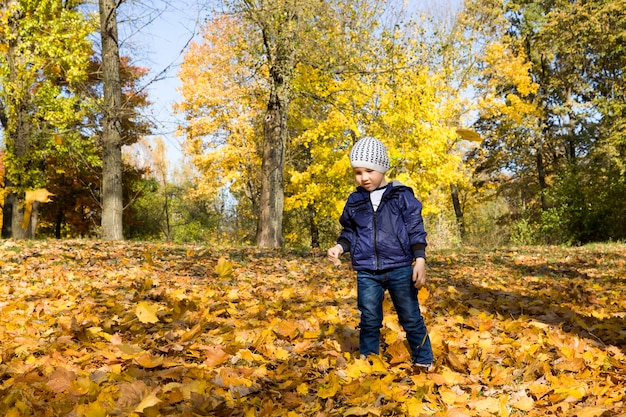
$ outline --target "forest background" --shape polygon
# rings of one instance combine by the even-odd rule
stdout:
[[[132,41],[117,34],[140,33],[152,2],[57,0],[0,0],[0,119],[3,134],[2,163],[3,238],[0,255],[0,414],[8,416],[48,415],[215,416],[558,416],[603,417],[624,415],[626,246],[619,241],[625,238],[624,84],[626,1],[468,1],[448,14],[398,1],[240,0],[204,3],[199,35],[187,47],[178,73],[181,97],[174,108],[185,155],[180,167],[171,167],[164,140],[149,141],[161,120],[149,118],[151,77]],[[402,329],[386,299],[381,356],[359,358],[356,292],[349,260],[331,264],[321,249],[335,240],[342,203],[355,185],[347,156],[352,143],[365,134],[378,137],[386,143],[393,164],[389,174],[411,186],[422,201],[429,234],[428,283],[418,294],[436,356],[434,372],[414,373]]]
[[[389,175],[411,186],[424,204],[427,224],[434,247],[454,247],[462,244],[577,244],[624,239],[626,234],[624,144],[624,1],[555,2],[551,1],[467,1],[458,9],[446,2],[448,9],[414,8],[411,3],[361,0],[357,2],[311,3],[229,1],[204,3],[200,33],[187,48],[179,72],[181,99],[174,107],[185,155],[179,167],[170,166],[163,140],[148,140],[156,122],[143,114],[150,105],[148,69],[135,64],[132,48],[121,48],[123,182],[123,239],[213,242],[267,246],[325,246],[335,239],[341,207],[354,184],[346,154],[354,141],[365,134],[379,137],[387,146],[393,163]],[[78,1],[4,1],[2,8],[0,99],[4,142],[3,159],[4,196],[18,195],[40,236],[72,237],[103,236],[103,123],[105,116],[101,45],[95,35],[99,26],[92,3]],[[118,3],[119,25],[132,24],[134,16],[141,16],[142,2]],[[29,144],[20,149],[11,140],[16,131]],[[53,197],[31,193],[45,188]],[[18,49],[20,59],[7,59]]]

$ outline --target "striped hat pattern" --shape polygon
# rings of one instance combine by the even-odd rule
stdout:
[[[371,169],[379,172],[384,173],[389,169],[390,165],[389,159],[387,155],[385,145],[378,139],[371,137],[363,137],[355,143],[350,153],[350,163],[353,168],[362,168]]]

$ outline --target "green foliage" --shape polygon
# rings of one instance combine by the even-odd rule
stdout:
[[[537,225],[532,223],[527,219],[523,218],[512,223],[510,240],[514,245],[521,246],[531,245],[537,243]]]
[[[88,36],[95,28],[93,20],[86,16],[74,6],[62,8],[60,0],[39,2],[16,2],[0,11],[3,23],[0,44],[5,53],[0,54],[0,104],[4,106],[2,113],[6,116],[5,139],[8,151],[5,156],[6,174],[18,191],[41,186],[46,182],[41,174],[42,167],[50,153],[55,151],[54,135],[75,136],[73,128],[85,115],[81,108],[79,91],[87,78],[92,47]]]
[[[164,237],[165,221],[164,201],[163,194],[159,191],[160,186],[157,180],[153,178],[147,178],[141,180],[135,184],[135,190],[137,197],[128,208],[134,221],[132,226],[125,229],[125,235],[131,239],[152,240],[159,240]]]
[[[471,246],[480,247],[499,247],[510,243],[511,231],[510,209],[506,201],[502,198],[498,198],[490,195],[479,204],[474,205],[466,212],[465,217],[466,236],[463,243]]]
[[[180,184],[167,182],[163,185],[153,178],[149,177],[135,183],[135,198],[127,209],[129,219],[125,221],[125,236],[132,239],[145,240],[165,240],[178,243],[199,242],[207,242],[237,244],[238,235],[234,216],[224,206],[222,197],[210,201],[202,196],[193,196],[195,185],[189,182]]]
[[[481,71],[475,87],[480,91],[479,118],[474,127],[485,137],[480,149],[468,155],[475,163],[475,179],[494,184],[509,206],[509,213],[500,219],[511,225],[511,240],[517,243],[557,243],[578,244],[586,242],[621,238],[625,227],[622,199],[624,178],[623,113],[625,101],[623,40],[626,35],[626,2],[597,0],[586,2],[525,1],[497,2],[490,0],[466,1],[467,9],[463,18],[475,47],[485,46],[476,53]]]
[[[623,197],[626,193],[626,182],[619,170],[605,162],[607,165],[586,168],[572,167],[561,175],[551,191],[550,196],[554,201],[554,207],[542,215],[542,230],[560,243],[583,244],[608,240],[617,241],[626,239],[626,226],[624,219],[626,208]]]

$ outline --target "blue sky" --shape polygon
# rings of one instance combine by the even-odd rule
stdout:
[[[135,65],[151,68],[150,73],[144,78],[149,94],[149,100],[154,103],[148,113],[157,127],[152,138],[161,137],[166,145],[171,169],[182,161],[181,142],[182,138],[175,136],[177,117],[173,114],[172,105],[181,98],[177,91],[180,84],[177,74],[187,46],[191,39],[195,37],[207,13],[200,5],[201,0],[156,0],[151,2],[140,2],[126,10],[121,10],[118,19],[120,23],[120,37],[125,43],[122,48],[128,48],[128,55],[133,57]],[[125,17],[133,23],[124,25]]]

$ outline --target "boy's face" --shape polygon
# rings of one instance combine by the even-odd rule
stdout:
[[[354,166],[353,171],[355,175],[356,182],[362,187],[368,191],[372,191],[386,184],[385,177],[383,173],[371,169],[355,167]]]

